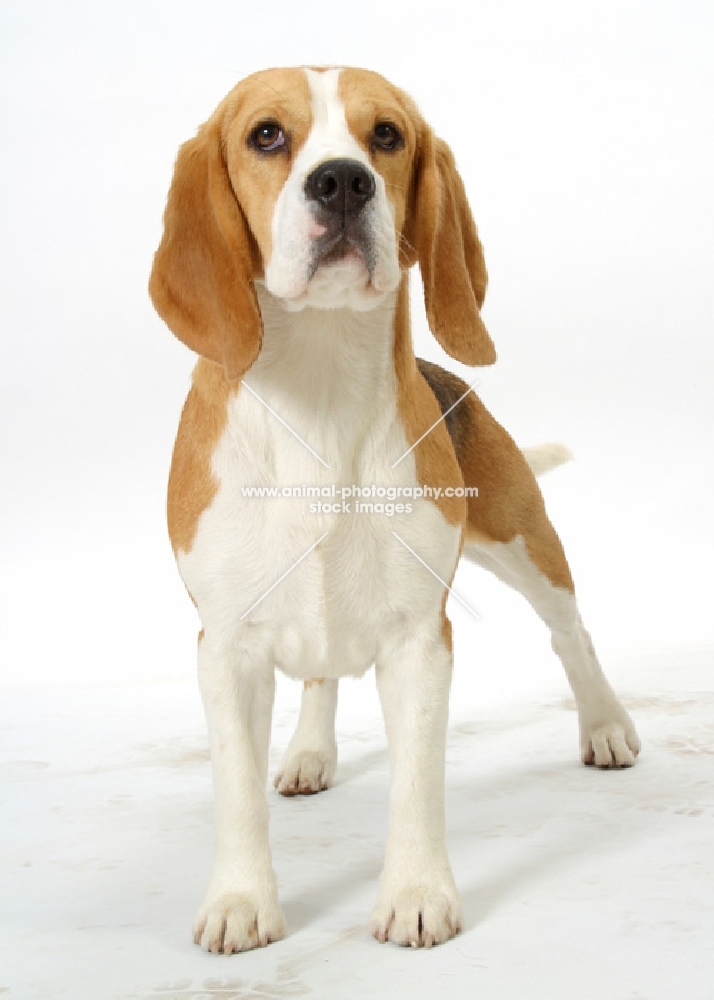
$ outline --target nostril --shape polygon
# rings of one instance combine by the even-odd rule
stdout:
[[[335,175],[331,173],[324,173],[319,179],[317,186],[318,195],[324,198],[331,198],[337,193],[339,185]]]
[[[372,175],[365,169],[360,167],[355,173],[352,178],[350,186],[351,192],[357,198],[365,201],[371,198],[375,191],[375,185]]]

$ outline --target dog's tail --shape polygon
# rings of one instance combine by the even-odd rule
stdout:
[[[573,459],[572,453],[562,443],[544,443],[521,450],[528,464],[536,477],[540,476]]]

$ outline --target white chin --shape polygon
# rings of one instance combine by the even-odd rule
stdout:
[[[366,266],[361,259],[351,257],[339,261],[321,265],[308,283],[288,296],[280,295],[266,282],[269,291],[281,299],[284,308],[290,311],[300,311],[306,308],[330,309],[347,308],[359,311],[368,311],[379,305],[391,289],[378,290],[370,279]]]

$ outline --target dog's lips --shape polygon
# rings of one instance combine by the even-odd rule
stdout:
[[[347,225],[333,227],[323,226],[316,222],[313,231],[314,235],[311,241],[311,260],[308,280],[312,279],[317,271],[324,266],[329,267],[344,264],[349,265],[360,264],[371,276],[373,268],[370,264],[371,257],[369,236],[365,233],[362,226],[351,226],[348,221]]]
[[[341,229],[337,232],[326,233],[313,240],[311,248],[311,260],[308,281],[312,279],[318,270],[324,267],[338,266],[342,264],[352,265],[358,264],[369,273],[367,241],[361,234],[354,236]]]
[[[322,257],[320,263],[322,264],[337,263],[346,260],[354,259],[364,262],[364,255],[359,247],[352,242],[347,237],[342,236]]]

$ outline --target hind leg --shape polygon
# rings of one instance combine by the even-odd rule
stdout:
[[[576,701],[579,719],[582,762],[608,768],[633,766],[641,745],[633,724],[604,675],[591,640],[580,618],[571,575],[559,538],[547,516],[538,484],[520,450],[474,396],[469,403],[471,429],[475,439],[461,463],[466,484],[478,487],[479,497],[470,498],[465,555],[523,594],[551,632],[553,650],[561,660]]]
[[[575,697],[579,718],[582,762],[603,768],[632,766],[641,746],[631,720],[609,684],[598,661],[593,645],[580,617],[574,593],[570,588],[554,585],[532,560],[528,550],[527,538],[518,534],[509,543],[496,542],[472,536],[467,541],[464,554],[492,572],[501,580],[523,594],[551,631],[553,649],[560,659]]]
[[[331,787],[337,762],[337,748],[335,736],[335,718],[337,703],[338,683],[336,679],[323,678],[304,682],[298,724],[274,779],[274,785],[282,795],[313,794]]]

